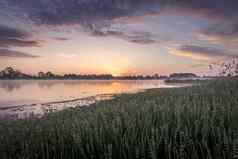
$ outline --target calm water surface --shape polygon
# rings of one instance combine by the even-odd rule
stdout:
[[[25,116],[24,114],[30,115],[28,113],[39,114],[43,114],[47,111],[50,111],[46,108],[53,108],[53,110],[59,110],[63,109],[67,107],[74,107],[74,106],[90,104],[98,100],[103,99],[107,99],[110,94],[125,93],[132,93],[151,88],[178,87],[184,85],[178,85],[166,84],[161,80],[138,80],[132,81],[96,80],[87,81],[85,80],[42,80],[44,81],[36,80],[12,80],[8,81],[4,80],[0,82],[0,116],[11,115],[16,115]]]

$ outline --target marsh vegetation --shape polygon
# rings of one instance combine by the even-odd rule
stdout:
[[[79,107],[67,109],[56,113],[49,114],[39,119],[35,118],[30,118],[16,121],[4,120],[0,121],[0,153],[2,159],[43,159],[66,158],[64,159],[77,158],[129,159],[144,158],[152,159],[161,158],[167,159],[180,158],[191,159],[234,158],[238,157],[238,85],[237,78],[214,81],[200,85],[184,88],[170,88],[152,89],[144,92],[133,94],[124,94],[116,96],[114,99],[93,104],[89,107]]]

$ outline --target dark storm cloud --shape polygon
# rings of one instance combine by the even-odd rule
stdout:
[[[146,35],[143,37],[144,32],[139,33],[131,35],[129,35],[126,33],[117,31],[113,32],[109,30],[105,32],[101,30],[108,27],[111,25],[111,20],[122,17],[141,16],[148,13],[152,13],[159,10],[159,3],[155,0],[150,0],[146,1],[142,0],[40,0],[36,1],[28,0],[21,1],[15,0],[5,0],[6,6],[5,4],[5,8],[11,6],[16,10],[16,6],[18,8],[17,10],[22,13],[27,15],[28,19],[38,25],[55,26],[79,24],[87,31],[92,35],[97,36],[100,34],[100,36],[113,36],[135,43],[144,44],[148,44],[156,42]]]
[[[148,13],[152,13],[161,9],[168,6],[178,6],[186,8],[194,9],[194,11],[205,10],[210,10],[210,16],[216,15],[223,16],[231,16],[237,15],[237,10],[238,4],[237,0],[39,0],[35,1],[31,0],[26,0],[22,1],[16,0],[5,0],[8,4],[12,5],[17,6],[23,11],[28,14],[31,19],[39,23],[52,25],[69,24],[76,23],[89,24],[89,21],[95,21],[105,19],[111,19],[115,18],[128,16],[143,15]]]
[[[125,17],[141,16],[162,11],[163,9],[177,7],[181,9],[180,11],[190,12],[193,14],[201,14],[206,17],[211,19],[218,18],[225,23],[230,24],[225,27],[219,29],[219,25],[213,26],[211,27],[218,28],[219,31],[214,31],[208,28],[202,32],[206,33],[211,36],[214,34],[221,35],[234,36],[237,32],[237,28],[238,20],[237,16],[238,0],[36,0],[26,0],[22,1],[16,0],[3,0],[1,8],[17,7],[19,12],[27,15],[28,19],[38,24],[43,25],[65,25],[78,24],[82,26],[89,31],[93,32],[92,36],[96,32],[101,32],[101,29],[105,27],[105,25],[110,25],[111,20],[118,18]],[[124,39],[128,39],[132,42],[143,43],[150,43],[154,41],[148,39],[131,39],[130,37]],[[233,32],[225,32],[230,29],[233,29]],[[120,35],[117,37],[121,37],[125,35]],[[106,34],[111,35],[110,32]]]
[[[40,56],[37,56],[26,53],[22,53],[24,52],[17,51],[6,49],[0,49],[0,58],[36,58]]]
[[[13,46],[24,47],[30,47],[37,46],[40,44],[36,41],[32,40],[27,40],[32,37],[31,36],[30,34],[24,31],[17,29],[1,25],[0,26],[0,47],[9,47]]]
[[[20,9],[29,15],[29,18],[38,23],[51,25],[72,24],[77,23],[81,23],[81,25],[87,25],[92,24],[92,21],[103,20],[107,19],[108,20],[119,17],[127,16],[131,16],[135,14],[142,15],[147,12],[151,12],[158,8],[158,2],[155,0],[95,0],[40,0],[36,1],[30,0],[18,1],[20,0],[4,0],[10,5],[18,6]]]

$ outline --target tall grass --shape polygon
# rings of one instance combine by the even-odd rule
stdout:
[[[187,88],[181,88],[150,90],[143,93],[121,95],[112,100],[99,102],[89,107],[77,108],[71,108],[57,113],[53,113],[39,119],[32,118],[23,120],[13,121],[4,120],[0,122],[0,159],[82,159],[86,158],[91,159],[138,159],[142,158],[157,159],[174,159],[178,158],[191,159],[210,159],[214,158],[219,159],[224,158],[229,159],[238,157],[238,79],[228,79],[215,81],[211,83]]]

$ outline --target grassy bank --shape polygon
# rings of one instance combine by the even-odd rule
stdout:
[[[206,84],[187,88],[156,89],[141,93],[126,95],[121,95],[110,101],[103,101],[95,104],[90,107],[76,108],[69,109],[56,113],[50,114],[40,119],[30,119],[15,121],[0,121],[0,159],[47,159],[62,158],[66,159],[77,158],[125,159],[148,158],[176,158],[199,159],[214,158],[218,159],[223,158],[233,158],[238,157],[238,79],[225,79]]]

